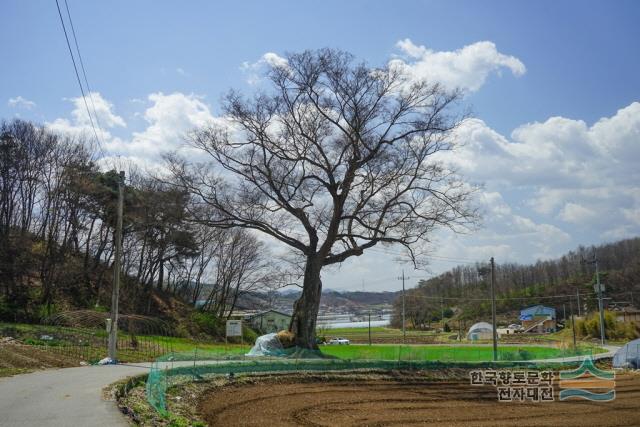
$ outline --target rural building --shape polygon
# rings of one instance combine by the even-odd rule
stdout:
[[[270,310],[254,314],[246,318],[246,319],[250,324],[252,328],[262,333],[270,333],[288,329],[291,320],[291,316],[287,314],[274,310]]]
[[[556,311],[554,308],[541,305],[537,305],[523,309],[520,313],[520,318],[523,328],[523,332],[542,333],[556,332]]]
[[[625,307],[618,311],[614,311],[617,321],[627,323],[634,322],[640,324],[640,310],[632,307]]]
[[[479,322],[471,326],[467,334],[467,339],[472,341],[481,340],[488,340],[493,339],[493,328],[491,324],[484,322]]]

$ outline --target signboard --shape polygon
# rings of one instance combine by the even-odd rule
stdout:
[[[227,320],[226,325],[226,336],[229,337],[241,337],[242,335],[242,321],[240,320]]]
[[[594,291],[597,293],[603,292],[605,291],[605,287],[604,283],[600,283],[598,286],[598,284],[594,284]]]

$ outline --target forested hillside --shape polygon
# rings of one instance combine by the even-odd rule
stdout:
[[[638,304],[640,297],[640,237],[594,247],[580,247],[557,259],[542,261],[529,265],[496,262],[495,272],[497,304],[497,313],[506,313],[539,303],[554,307],[561,313],[572,305],[577,312],[577,293],[580,293],[580,311],[596,309],[597,302],[593,287],[595,280],[595,266],[581,261],[590,260],[597,254],[601,282],[606,285],[606,305],[611,308]],[[456,308],[457,318],[470,321],[486,320],[490,314],[490,269],[488,264],[468,264],[458,266],[433,278],[420,281],[417,287],[408,291],[406,297],[406,313],[409,324],[423,325],[440,318],[442,308]],[[397,298],[394,304],[396,313],[400,312],[401,300]],[[394,321],[398,324],[400,316],[396,315]]]
[[[110,305],[111,293],[115,213],[119,175],[115,170],[103,172],[96,162],[99,150],[87,143],[80,137],[62,136],[29,122],[15,120],[0,124],[0,320],[19,321],[36,321],[57,311],[81,308],[107,310]],[[262,287],[270,268],[268,252],[254,236],[242,230],[220,230],[192,224],[189,213],[192,208],[188,195],[131,167],[126,167],[124,199],[122,311],[156,315],[166,315],[197,300],[205,300],[207,309],[219,317],[227,316],[241,293]]]

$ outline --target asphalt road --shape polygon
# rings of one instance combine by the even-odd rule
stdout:
[[[127,420],[117,407],[115,402],[102,400],[102,390],[105,386],[124,378],[149,372],[148,365],[131,366],[127,365],[108,365],[106,366],[91,366],[42,371],[0,379],[0,426],[22,427],[49,426],[53,427],[72,426],[128,426]]]

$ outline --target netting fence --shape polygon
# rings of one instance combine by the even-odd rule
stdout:
[[[0,324],[0,337],[11,338],[20,344],[33,346],[41,350],[93,364],[106,356],[108,336],[106,325],[108,313],[89,310],[64,312],[45,318],[41,324]],[[171,336],[171,328],[161,320],[146,316],[132,315],[120,315],[118,323],[119,332],[117,344],[119,359],[126,362],[149,361],[160,356],[174,351]]]
[[[152,364],[146,383],[146,394],[149,404],[163,415],[167,414],[167,391],[176,386],[195,381],[205,381],[220,375],[233,375],[247,373],[271,373],[361,370],[421,370],[457,367],[499,366],[525,366],[534,367],[547,363],[564,364],[564,359],[579,355],[592,357],[599,350],[591,347],[582,347],[577,350],[562,348],[508,347],[499,349],[497,362],[492,362],[493,348],[485,346],[432,346],[428,348],[412,346],[343,346],[322,346],[321,350],[316,351],[294,348],[285,349],[278,356],[246,356],[249,347],[229,346],[212,351],[194,349],[193,351],[168,353],[160,357]]]

